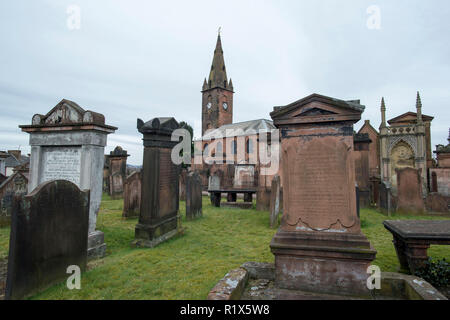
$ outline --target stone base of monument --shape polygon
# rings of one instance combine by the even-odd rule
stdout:
[[[131,245],[135,247],[151,248],[156,246],[165,241],[176,236],[184,233],[185,228],[181,227],[181,215],[176,216],[171,218],[160,223],[155,225],[137,224],[135,230],[135,240],[132,241]]]
[[[243,209],[252,209],[253,205],[253,202],[224,202],[226,203],[222,203],[222,207],[236,208]]]
[[[280,229],[274,237],[270,245],[272,252],[275,256],[275,283],[278,288],[289,289],[325,294],[333,294],[363,297],[369,297],[370,293],[366,285],[367,275],[367,269],[375,258],[376,252],[363,234],[296,232],[285,231]]]
[[[364,297],[350,296],[335,294],[327,294],[280,288],[276,286],[275,280],[275,268],[274,264],[253,262],[248,262],[243,264],[240,268],[232,270],[224,276],[208,294],[207,300],[359,300],[363,299],[378,300],[446,300],[448,299],[432,286],[421,278],[397,273],[381,273],[381,286],[379,290],[375,289],[370,291],[370,297]]]
[[[88,261],[101,258],[105,256],[106,252],[106,244],[104,241],[104,234],[102,231],[96,230],[88,235],[88,248],[87,257]]]

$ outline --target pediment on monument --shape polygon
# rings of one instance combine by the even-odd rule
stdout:
[[[391,125],[400,124],[398,125],[409,123],[409,124],[416,123],[417,119],[417,113],[412,112],[408,112],[396,117],[389,120],[388,121],[389,125]],[[427,115],[422,115],[422,121],[426,122],[430,122],[435,118]]]
[[[275,107],[273,112],[270,114],[276,125],[277,124],[312,123],[322,122],[351,121],[359,120],[365,107],[358,102],[360,101],[346,101],[315,94],[309,96],[283,107]]]
[[[36,126],[57,125],[77,124],[86,123],[94,123],[103,125],[105,124],[105,120],[103,115],[95,112],[90,111],[86,111],[82,108],[76,103],[69,100],[63,99],[53,108],[45,115],[37,114],[33,116],[32,121],[32,125]]]

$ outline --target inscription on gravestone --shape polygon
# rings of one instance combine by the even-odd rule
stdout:
[[[177,167],[173,163],[171,159],[171,149],[160,149],[160,169],[159,173],[160,177],[159,184],[160,206],[160,210],[161,216],[172,214],[177,210],[177,204],[174,200],[173,194],[174,194],[178,176]]]
[[[288,194],[288,198],[289,208],[296,208],[303,222],[307,223],[311,228],[318,229],[324,229],[329,228],[339,220],[349,228],[355,222],[345,216],[351,209],[349,193],[350,188],[348,178],[345,174],[348,170],[347,167],[348,147],[342,142],[335,145],[328,143],[328,138],[323,138],[323,140],[306,143],[306,146],[296,152],[295,161],[288,161],[292,163],[290,172],[289,181],[293,178],[298,179],[303,182],[294,186]],[[299,221],[292,221],[288,215],[288,224],[295,225]],[[323,219],[325,215],[328,219]]]
[[[72,148],[66,147],[46,147],[44,150],[43,175],[42,173],[41,183],[44,182],[58,179],[71,181],[78,186],[80,185],[81,152],[81,147],[76,147]]]

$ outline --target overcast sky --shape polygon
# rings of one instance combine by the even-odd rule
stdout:
[[[270,117],[273,106],[285,105],[315,92],[344,100],[359,99],[366,107],[363,119],[369,119],[376,129],[380,123],[379,108],[381,97],[385,96],[388,119],[415,109],[416,90],[420,90],[424,113],[435,117],[432,123],[432,144],[446,144],[450,125],[450,2],[446,0],[423,1],[409,0],[358,0],[272,1],[172,1],[102,0],[55,1],[3,0],[0,4],[0,150],[21,148],[24,153],[29,153],[28,136],[17,128],[21,124],[30,124],[33,113],[45,114],[63,98],[76,101],[81,107],[105,114],[107,124],[120,128],[108,140],[107,153],[119,144],[130,152],[129,164],[142,164],[142,137],[136,130],[136,118],[148,120],[154,117],[171,116],[191,124],[199,138],[201,127],[201,87],[210,70],[218,29],[222,27],[222,41],[228,76],[232,78],[234,87],[234,122]],[[74,13],[66,11],[72,4],[80,8],[80,29],[74,29]],[[376,19],[376,11],[366,9],[374,5],[380,10],[380,20]],[[363,120],[354,127],[359,129]],[[379,23],[380,29],[373,29]]]

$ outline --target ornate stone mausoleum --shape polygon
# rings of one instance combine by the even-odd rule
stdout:
[[[417,93],[416,106],[417,113],[408,112],[392,119],[386,122],[386,108],[384,98],[381,103],[381,111],[382,121],[380,127],[380,158],[381,166],[380,170],[381,180],[391,184],[393,194],[396,195],[397,189],[397,170],[404,168],[414,168],[419,170],[421,177],[423,196],[426,197],[428,186],[428,178],[427,171],[433,164],[431,148],[431,139],[430,128],[433,117],[422,114],[422,105],[419,93]]]

